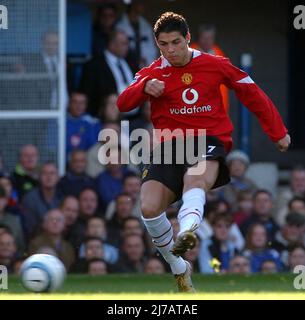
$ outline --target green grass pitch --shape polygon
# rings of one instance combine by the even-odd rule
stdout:
[[[110,275],[94,277],[82,275],[69,275],[66,279],[61,289],[54,293],[36,294],[27,292],[23,287],[18,277],[14,276],[9,277],[8,284],[8,290],[0,290],[0,300],[7,299],[77,299],[84,300],[89,299],[120,300],[171,300],[190,299],[194,300],[213,299],[299,299],[305,299],[305,290],[296,290],[293,285],[295,275],[291,274],[259,275],[240,276],[226,275],[201,275],[197,274],[193,275],[193,280],[197,293],[195,294],[181,294],[176,292],[174,278],[170,275],[131,275],[114,274]]]

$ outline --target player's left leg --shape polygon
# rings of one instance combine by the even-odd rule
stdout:
[[[172,250],[173,254],[179,256],[196,246],[196,236],[194,232],[199,226],[202,220],[204,207],[206,199],[206,192],[212,188],[217,178],[219,170],[219,163],[217,160],[201,162],[197,165],[206,169],[201,171],[204,173],[193,175],[189,168],[184,176],[184,184],[182,200],[183,200],[183,204],[178,213],[178,219],[180,227],[180,230]]]

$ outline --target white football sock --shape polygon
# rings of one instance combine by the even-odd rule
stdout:
[[[148,232],[152,238],[153,242],[166,261],[169,264],[173,274],[180,274],[186,272],[186,264],[182,257],[178,257],[172,254],[170,250],[172,249],[174,243],[173,238],[173,230],[170,222],[167,218],[165,212],[159,216],[154,218],[148,219],[141,217],[146,227]]]
[[[204,205],[206,200],[205,197],[205,193],[203,189],[199,188],[192,188],[184,193],[182,198],[183,204],[179,211],[178,216],[178,221],[180,226],[180,230],[178,234],[179,236],[183,232],[190,230],[193,230],[198,228],[202,220],[203,216]]]

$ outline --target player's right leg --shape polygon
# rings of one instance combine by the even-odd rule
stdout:
[[[195,247],[197,239],[195,233],[195,231],[199,226],[203,218],[203,213],[205,202],[205,195],[207,191],[211,189],[215,182],[219,171],[219,162],[215,160],[211,161],[201,162],[197,166],[203,166],[204,169],[202,174],[198,175],[190,174],[189,169],[186,173],[184,177],[183,200],[183,204],[178,213],[178,218],[180,229],[172,251],[176,256],[180,256],[189,250]]]
[[[225,163],[226,152],[222,143],[215,137],[208,136],[206,139],[206,151],[204,159],[200,161],[194,167],[187,165],[188,168],[183,177],[183,197],[182,195],[183,204],[178,214],[178,218],[180,229],[173,249],[173,253],[178,256],[193,248],[196,244],[197,239],[194,232],[199,226],[203,218],[206,192],[214,188],[227,184],[230,180],[229,171]],[[195,171],[192,169],[197,168]]]
[[[144,182],[141,188],[141,200],[142,218],[147,230],[159,252],[161,253],[167,263],[169,263],[171,269],[176,278],[179,291],[188,292],[194,292],[190,276],[191,272],[189,264],[185,262],[183,258],[175,256],[171,251],[174,244],[173,237],[173,230],[171,224],[167,218],[165,211],[171,203],[173,203],[176,197],[173,191],[172,191],[160,182],[153,180],[149,180]],[[184,281],[187,276],[188,281]]]

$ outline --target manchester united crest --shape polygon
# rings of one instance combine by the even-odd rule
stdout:
[[[185,83],[187,85],[191,84],[193,79],[192,76],[192,74],[188,73],[184,73],[181,78],[183,83]]]

